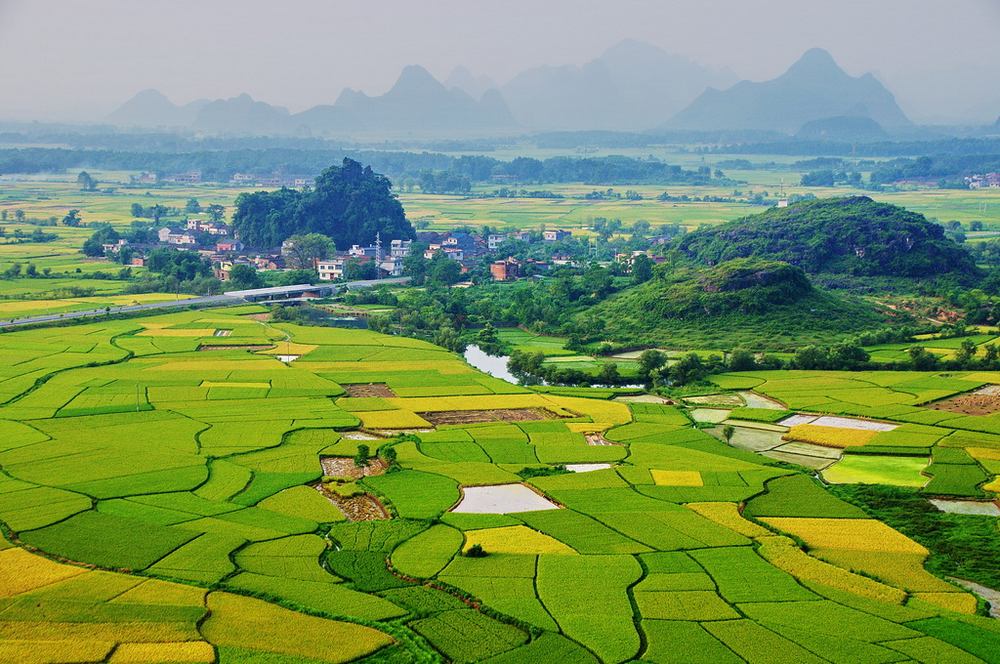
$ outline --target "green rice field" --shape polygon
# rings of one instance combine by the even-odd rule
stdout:
[[[978,612],[976,596],[925,569],[926,548],[826,491],[820,482],[791,465],[727,445],[694,425],[682,406],[616,401],[612,390],[531,390],[481,374],[453,354],[423,341],[363,331],[262,322],[258,306],[244,306],[0,334],[0,603],[0,658],[6,661],[363,662],[903,662],[997,662],[1000,626]],[[757,390],[796,411],[869,417],[901,424],[871,441],[875,451],[923,449],[929,491],[937,495],[980,486],[996,473],[994,418],[946,417],[922,406],[925,402],[1000,380],[997,374],[761,372],[718,376],[719,390]],[[903,472],[884,461],[865,468],[870,473]],[[524,338],[523,344],[556,345],[552,340]]]

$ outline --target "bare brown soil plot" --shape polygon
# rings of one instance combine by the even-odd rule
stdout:
[[[970,393],[961,394],[932,404],[928,404],[929,408],[968,415],[989,415],[1000,411],[1000,385],[990,385]]]
[[[416,414],[435,425],[452,424],[462,424],[492,422],[513,422],[558,419],[556,414],[544,408],[515,408],[509,409],[472,410],[425,412]]]
[[[325,457],[320,460],[324,475],[330,477],[344,477],[354,479],[370,476],[384,475],[388,465],[380,458],[371,458],[367,465],[360,467],[356,465],[353,458],[343,457]]]
[[[600,433],[590,433],[586,435],[586,441],[589,446],[620,446],[620,444],[609,441]]]
[[[395,392],[384,383],[372,383],[368,384],[346,384],[342,385],[349,397],[361,398],[384,397],[393,398],[397,396]]]
[[[348,520],[353,521],[377,520],[390,518],[390,514],[383,504],[373,495],[366,493],[350,496],[341,495],[320,482],[315,488],[340,509]],[[320,461],[325,476],[356,480],[364,477],[384,474],[389,466],[380,458],[371,458],[365,466],[358,466],[351,457],[323,457]]]
[[[382,520],[390,518],[389,512],[379,500],[370,494],[366,494],[350,497],[342,497],[328,490],[321,484],[316,487],[323,495],[340,509],[348,520],[352,522],[374,520]]]

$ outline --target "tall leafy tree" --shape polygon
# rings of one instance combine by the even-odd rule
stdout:
[[[298,269],[312,269],[316,261],[324,259],[335,252],[336,248],[333,242],[325,235],[318,233],[310,233],[290,236],[287,240],[288,244],[288,257],[292,267]]]

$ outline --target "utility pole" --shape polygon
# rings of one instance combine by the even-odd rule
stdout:
[[[375,245],[376,252],[375,256],[376,262],[376,278],[379,279],[381,278],[381,266],[382,254],[381,249],[382,245],[380,237],[380,232],[377,232],[376,236]]]

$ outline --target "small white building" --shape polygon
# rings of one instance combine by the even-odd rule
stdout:
[[[410,255],[412,244],[412,240],[407,240],[393,239],[390,244],[390,256],[396,258],[402,258]]]
[[[334,281],[343,278],[346,260],[343,258],[330,259],[317,261],[316,266],[320,281]]]

